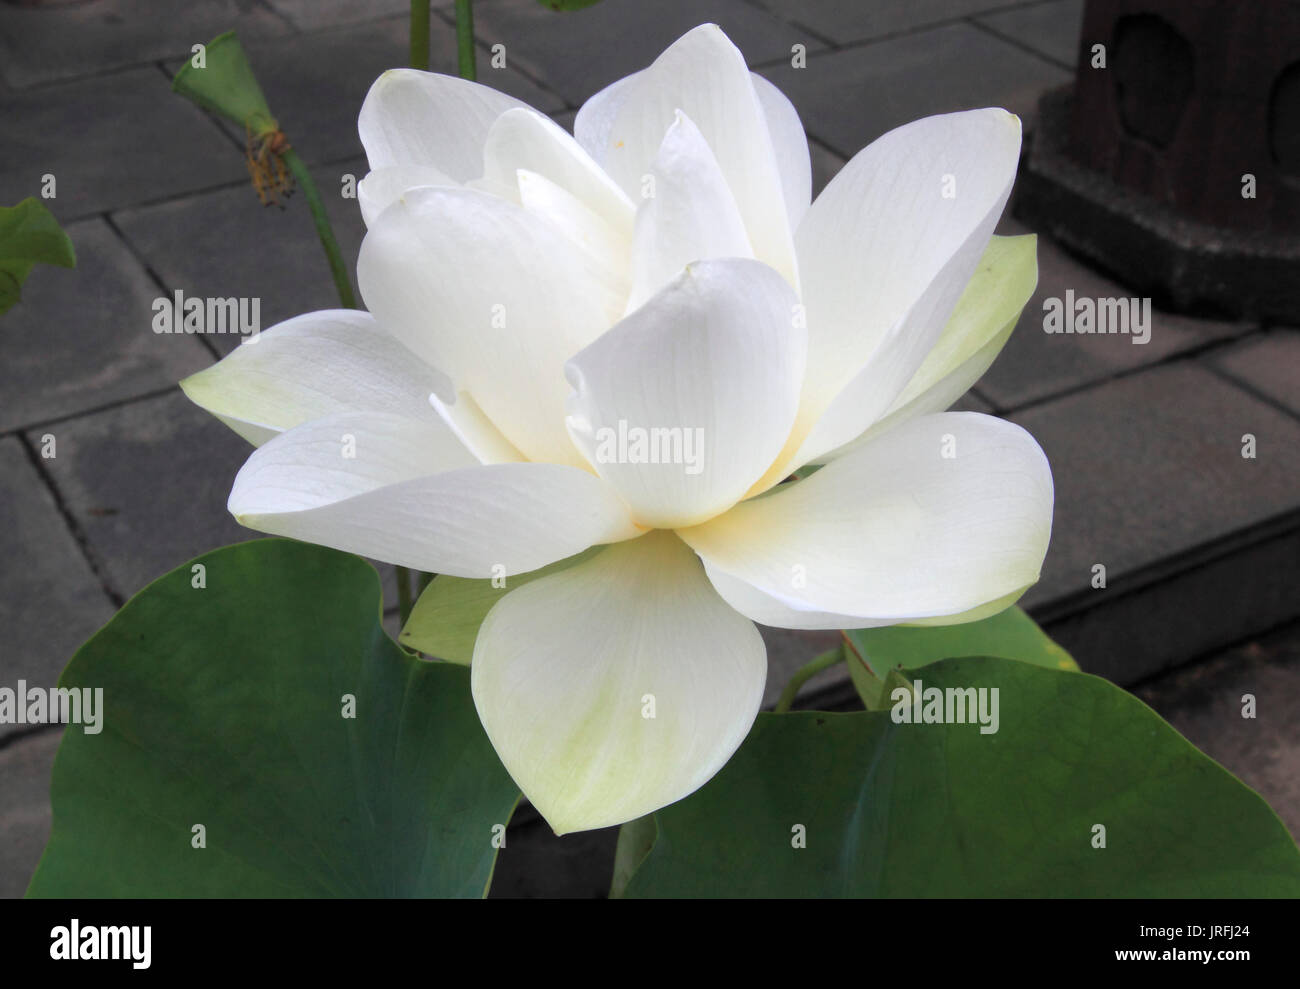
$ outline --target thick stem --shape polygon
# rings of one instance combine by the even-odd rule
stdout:
[[[430,67],[430,12],[431,0],[411,0],[409,27],[409,64],[411,68],[428,71]],[[398,592],[400,620],[404,627],[413,608],[412,572],[404,567],[396,567],[396,576]],[[417,594],[426,586],[427,580],[423,574],[414,577],[417,584]]]
[[[407,567],[395,566],[398,596],[400,623],[404,627],[409,619],[413,605],[413,597],[411,587],[411,572]]]
[[[788,712],[799,690],[805,682],[818,673],[845,660],[845,656],[842,644],[819,656],[794,673],[782,692],[774,708],[774,713],[783,713]]]
[[[409,47],[410,51],[409,64],[411,68],[428,71],[430,66],[429,60],[430,36],[430,0],[411,0],[410,9]]]
[[[476,81],[476,53],[474,39],[472,0],[455,0],[455,16],[458,51],[458,61],[459,73],[461,77],[472,81]]]
[[[410,68],[428,71],[430,67],[430,0],[411,0],[409,28]],[[475,79],[475,57],[470,0],[457,0],[456,13],[460,74],[470,80]],[[396,567],[400,619],[403,627],[409,618],[415,598],[427,587],[433,575],[410,571],[404,567]]]
[[[355,299],[345,265],[326,212],[310,173],[294,150],[290,148],[282,153],[283,160],[304,194],[311,212],[318,237],[323,247],[340,300],[343,307],[353,309],[357,308]]]

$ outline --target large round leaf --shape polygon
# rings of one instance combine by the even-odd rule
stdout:
[[[393,643],[380,626],[381,586],[373,567],[347,554],[284,540],[261,540],[216,550],[157,580],[133,599],[77,653],[61,678],[60,686],[103,688],[103,732],[67,728],[53,769],[53,832],[28,893],[34,896],[482,896],[495,864],[494,826],[507,824],[518,794],[480,727],[470,696],[467,669],[416,660]]]
[[[1189,744],[1139,700],[1097,677],[993,658],[947,660],[911,673],[925,688],[999,687],[998,732],[982,735],[977,724],[896,724],[889,712],[764,714],[729,764],[696,794],[655,814],[656,838],[624,890],[628,896],[786,896],[1267,897],[1300,895],[1300,851],[1264,800]],[[626,845],[646,844],[645,828],[628,829]]]

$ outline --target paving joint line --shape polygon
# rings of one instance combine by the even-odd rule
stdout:
[[[309,32],[304,32],[289,16],[281,12],[266,0],[255,0],[255,5],[283,24],[293,36],[301,36]]]
[[[121,608],[125,602],[125,598],[113,588],[97,555],[92,549],[87,535],[64,498],[55,481],[27,434],[17,434],[29,460],[48,490],[55,503],[56,508],[77,545],[94,576],[116,610]]]
[[[15,746],[30,738],[68,727],[62,722],[46,722],[21,730],[10,732],[0,736],[0,752],[11,746]]]
[[[1024,53],[1032,56],[1048,64],[1066,71],[1074,75],[1077,67],[1064,63],[1018,39],[1005,34],[971,16],[965,19],[976,29]],[[980,13],[979,17],[989,16]]]
[[[126,203],[73,215],[61,221],[64,226],[100,217],[106,213],[112,215],[170,204],[198,198],[238,188],[251,188],[247,177],[242,177],[211,185],[179,191],[155,198]],[[314,168],[331,168],[344,163],[366,162],[364,152],[360,154],[349,154],[318,161],[304,157],[304,162]],[[233,141],[233,137],[222,128],[227,137]],[[242,153],[244,149],[236,144],[236,148]]]
[[[1212,340],[1170,354],[1155,361],[1132,368],[1120,370],[1102,379],[1071,385],[1059,390],[1012,405],[1005,405],[992,399],[987,393],[981,392],[980,397],[988,401],[998,415],[1018,415],[1114,382],[1126,379],[1185,361],[1202,367],[1198,359],[1210,352],[1251,338],[1263,331],[1256,329],[1229,338]],[[1228,384],[1236,385],[1235,381]]]
[[[1224,652],[1235,650],[1245,645],[1290,629],[1300,630],[1300,619],[1293,617],[1231,641],[1222,646],[1200,653],[1181,664],[1148,674],[1122,688],[1131,693],[1155,685],[1165,678],[1186,671],[1200,665]]]
[[[46,80],[23,87],[8,87],[8,96],[21,96],[29,94],[39,95],[62,86],[69,86],[139,71],[157,63],[158,59],[145,59],[137,62],[102,69],[97,71],[79,75]],[[50,101],[42,100],[43,105],[48,105]],[[188,57],[188,52],[183,56],[176,57]]]
[[[101,214],[101,218],[128,253],[143,269],[155,286],[166,297],[172,297],[172,290],[161,277],[144,256],[129,239],[113,219],[108,212]],[[197,338],[200,345],[216,360],[220,360],[222,356],[207,334],[191,334]]]
[[[828,35],[824,35],[804,25],[769,8],[757,0],[741,0],[749,7],[772,17],[782,24],[804,32],[820,43],[828,46],[833,50],[839,50],[839,45]]]
[[[1236,555],[1288,538],[1300,530],[1300,508],[1293,507],[1268,518],[1204,541],[1175,550],[1161,558],[1139,566],[1115,579],[1114,593],[1098,594],[1091,588],[1079,588],[1026,609],[1041,625],[1048,626],[1084,615],[1090,611],[1169,583],[1176,579],[1195,574]]]
[[[19,94],[57,87],[61,85],[88,81],[110,75],[142,68],[151,64],[160,64],[170,60],[186,60],[193,52],[186,50],[131,62],[78,74],[40,81],[24,87],[7,87],[10,93]],[[290,18],[262,0],[254,0],[257,8],[273,17],[286,28],[287,34],[283,36],[254,37],[249,42],[255,44],[270,43],[287,38],[307,38],[334,30],[345,30],[396,19],[399,15],[375,17],[352,24],[328,24],[312,29],[301,28]],[[230,25],[225,30],[238,32],[238,25]],[[82,6],[87,5],[94,0],[87,0]]]
[[[562,103],[562,109],[547,111],[537,110],[547,116],[579,110],[581,105],[572,105],[565,96],[554,89],[544,81],[542,77],[523,67],[517,60],[506,70],[515,72],[546,93],[554,97]],[[454,8],[436,7],[431,10],[432,15],[454,31],[455,27]],[[491,54],[491,46],[486,39],[483,39],[479,28],[476,23],[475,36],[475,47],[482,53]],[[448,10],[452,11],[450,17],[444,12]],[[479,61],[476,55],[476,66]]]
[[[1300,422],[1300,411],[1291,408],[1282,402],[1262,391],[1248,381],[1238,377],[1226,369],[1220,367],[1212,362],[1206,361],[1201,365],[1209,371],[1226,382],[1239,388],[1256,399],[1295,420]],[[1249,338],[1259,338],[1266,335],[1262,332],[1251,334]],[[1248,337],[1228,342],[1235,343],[1241,343]]]
[[[1042,0],[1042,4],[1011,3],[1000,7],[990,8],[975,15],[962,15],[929,22],[875,36],[842,43],[827,41],[831,46],[831,52],[817,52],[809,53],[809,59],[828,54],[853,51],[868,46],[924,33],[933,30],[967,23],[974,16],[980,17],[1026,9],[1044,4],[1052,0]],[[787,60],[783,57],[750,66],[754,69],[767,68],[786,64]],[[817,34],[804,24],[786,19],[785,23],[811,34]]]
[[[68,422],[124,407],[132,404],[162,397],[176,389],[177,385],[173,384],[159,389],[137,395],[115,400],[83,410],[62,414],[55,417],[21,425],[0,432],[0,437],[19,436],[26,432],[64,424]]]
[[[816,144],[823,152],[832,156],[839,160],[841,168],[848,163],[848,159],[844,158],[842,154],[828,145],[821,139],[806,133],[806,138],[810,144]]]
[[[222,191],[241,186],[248,186],[248,181],[245,177],[203,187],[178,191],[158,198],[141,200],[137,202],[128,202],[121,205],[89,210],[83,213],[75,214],[60,221],[64,226],[97,218],[107,213],[111,214],[163,205]]]

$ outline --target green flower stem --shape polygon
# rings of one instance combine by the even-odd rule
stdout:
[[[820,672],[846,660],[842,644],[819,656],[794,673],[783,690],[774,708],[774,713],[783,713],[788,712],[799,690],[805,682]]]
[[[430,68],[430,0],[411,0],[409,26],[409,67],[427,72]],[[399,603],[400,622],[404,627],[413,609],[413,601],[427,586],[432,576],[397,566],[395,570]]]
[[[430,0],[411,0],[410,9],[410,51],[409,64],[411,68],[428,71],[430,66]]]
[[[473,25],[472,0],[456,0],[455,15],[458,50],[458,61],[459,73],[461,77],[472,81],[476,81],[476,55]]]
[[[429,67],[429,37],[430,27],[429,0],[412,0],[410,20],[410,67],[428,71]],[[457,0],[455,11],[460,76],[470,80],[476,80],[476,54],[474,44],[471,0]],[[403,567],[396,567],[396,574],[401,625],[405,626],[410,616],[414,599],[426,589],[433,578],[432,574],[411,571]],[[411,587],[414,580],[414,595]]]
[[[291,148],[283,153],[283,160],[306,197],[314,222],[317,234],[326,255],[341,304],[346,308],[353,309],[357,307],[344,262],[325,209],[310,173],[295,151]]]
[[[429,71],[430,0],[410,0],[410,68]],[[456,0],[456,25],[460,76],[470,80],[476,80],[476,71],[471,0]],[[432,579],[432,575],[408,570],[399,566],[396,570],[396,577],[401,625],[405,626],[410,616],[414,598],[424,591]],[[414,595],[412,586],[414,580]]]
[[[404,567],[398,565],[395,569],[399,606],[400,623],[404,628],[411,613],[413,605],[413,598],[411,586],[411,571]]]

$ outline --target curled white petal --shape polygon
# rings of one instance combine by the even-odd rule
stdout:
[[[502,114],[514,108],[527,108],[526,104],[492,88],[456,77],[406,68],[385,71],[370,88],[359,114],[358,130],[372,170],[398,166],[431,166],[459,184],[480,177],[483,169],[483,150],[491,125]]]
[[[597,477],[577,468],[551,464],[517,463],[482,465],[441,421],[431,424],[389,415],[342,414],[319,419],[283,433],[255,451],[236,478],[227,507],[241,524],[267,533],[291,537],[430,572],[480,578],[526,572],[570,556],[594,544],[613,542],[640,534],[617,495]]]
[[[1050,538],[1053,498],[1051,472],[1042,450],[1022,428],[1006,421],[972,413],[945,413],[912,419],[844,455],[803,480],[742,503],[720,517],[679,533],[704,559],[710,569],[745,583],[791,611],[828,613],[841,628],[857,624],[842,619],[855,615],[866,625],[957,615],[1023,590],[1036,581]],[[716,586],[731,603],[759,621],[774,621],[774,607],[722,580]],[[793,627],[822,627],[826,625],[792,623]]]
[[[369,313],[352,310],[329,310],[300,315],[263,331],[214,365],[183,380],[180,385],[191,401],[217,416],[257,446],[284,430],[327,415],[348,411],[390,413],[416,420],[435,421],[426,401],[430,391],[449,389],[446,376],[414,355],[380,327]]]

